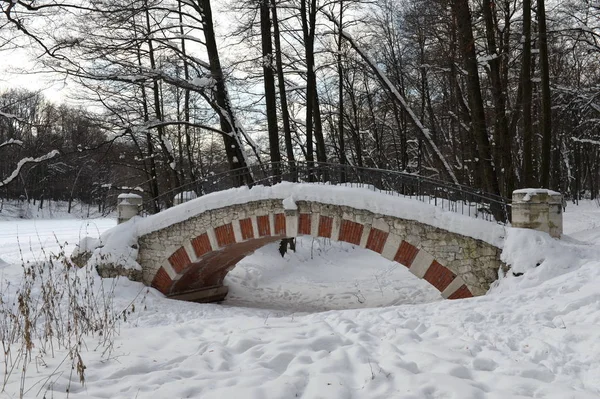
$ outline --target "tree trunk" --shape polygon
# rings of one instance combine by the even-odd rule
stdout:
[[[271,27],[271,23],[269,5],[269,0],[261,0],[260,7],[260,12],[261,28],[263,77],[265,94],[266,110],[268,130],[270,157],[272,164],[274,176],[278,181],[280,178],[280,164],[281,158],[279,146],[279,138],[277,122],[275,85],[274,80]]]
[[[306,107],[305,131],[306,139],[306,158],[309,168],[314,165],[313,127],[313,112],[315,95],[313,93],[315,86],[313,83],[314,74],[312,73],[314,62],[314,37],[310,35],[311,31],[309,21],[309,11],[306,4],[308,0],[300,0],[300,9],[306,61],[307,70]]]
[[[471,117],[472,130],[477,147],[479,157],[483,171],[484,183],[485,189],[490,193],[500,195],[496,171],[493,164],[493,160],[486,126],[485,113],[481,91],[475,48],[475,43],[472,28],[471,14],[469,8],[468,0],[453,0],[452,6],[457,25],[459,37],[459,43],[462,48],[465,67],[467,74],[467,86]]]
[[[483,11],[485,22],[490,72],[492,88],[491,92],[494,100],[496,118],[495,139],[496,145],[495,158],[501,172],[503,179],[502,195],[507,196],[511,195],[513,190],[513,177],[510,140],[508,128],[508,120],[506,116],[506,110],[504,93],[506,88],[502,86],[501,70],[500,72],[501,62],[500,56],[497,52],[496,37],[496,26],[492,10],[496,8],[493,0],[483,2]]]
[[[184,126],[184,131],[186,152],[190,182],[196,181],[195,168],[195,163],[193,158],[191,146],[192,146],[191,139],[189,123],[190,121],[190,90],[186,88],[184,91],[184,120],[186,123]],[[189,81],[189,69],[187,60],[186,43],[184,36],[183,21],[181,2],[178,2],[179,17],[181,41],[181,48],[183,59],[184,77],[186,81]]]
[[[523,156],[522,179],[522,185],[529,187],[537,185],[533,170],[533,138],[532,115],[532,93],[531,70],[531,0],[523,0],[523,49],[520,85],[522,92],[523,130]]]
[[[158,213],[160,210],[160,206],[157,199],[159,195],[158,181],[156,165],[154,153],[154,147],[151,134],[149,130],[146,130],[145,139],[146,137],[146,147],[147,155],[142,157],[144,164],[144,168],[147,172],[147,178],[152,200],[152,209],[153,213]],[[141,83],[142,105],[142,112],[145,123],[149,122],[149,113],[147,96],[145,84]],[[137,45],[136,50],[137,59],[140,73],[144,72],[143,71],[142,65],[141,50]],[[146,167],[146,156],[149,163],[149,168]],[[134,20],[133,29],[136,30],[136,24]],[[130,133],[134,138],[134,132]]]
[[[540,128],[542,139],[542,152],[540,173],[541,187],[557,189],[559,187],[550,187],[550,173],[552,137],[551,114],[551,101],[549,69],[548,54],[547,33],[544,0],[537,0],[537,11],[539,36],[541,91],[541,101]]]
[[[338,138],[340,154],[339,159],[340,164],[345,165],[347,162],[345,151],[344,112],[344,100],[343,77],[342,48],[342,40],[341,29],[338,29],[337,42],[337,61],[338,83]],[[344,0],[340,0],[339,5],[340,9],[339,12],[339,24],[341,28],[343,25]],[[342,172],[341,181],[342,183],[346,181],[345,171],[342,167]]]
[[[158,125],[158,141],[163,153],[166,158],[168,166],[167,176],[172,175],[172,179],[167,177],[170,189],[174,189],[180,186],[177,172],[175,169],[175,158],[165,143],[164,131],[164,127]],[[148,54],[151,70],[157,70],[152,39],[150,34],[151,30],[149,10],[146,2],[146,11],[145,9],[147,36]],[[153,95],[155,115],[157,121],[163,121],[162,112],[161,96],[159,90],[158,78],[153,78]]]
[[[212,11],[211,7],[210,0],[198,0],[198,4],[203,16],[202,22],[202,26],[205,38],[205,44],[209,61],[211,75],[215,82],[214,91],[215,100],[220,112],[219,111],[221,130],[225,133],[223,137],[226,154],[229,163],[230,169],[234,169],[247,167],[247,161],[242,147],[240,127],[237,122],[229,97],[226,86],[217,46],[213,23]],[[251,173],[243,173],[238,176],[236,183],[240,185],[253,183],[253,179]]]
[[[284,133],[284,138],[287,157],[293,182],[297,180],[296,173],[295,158],[293,149],[292,134],[286,91],[286,87],[284,78],[282,54],[280,38],[279,25],[277,14],[276,0],[271,0],[272,18],[274,33],[275,54],[278,78],[278,83],[280,99],[282,121]]]

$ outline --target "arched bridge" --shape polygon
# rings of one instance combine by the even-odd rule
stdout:
[[[139,248],[137,260],[143,270],[143,281],[170,297],[203,302],[220,301],[227,295],[227,288],[222,285],[225,277],[241,259],[268,243],[301,235],[328,238],[335,241],[344,241],[373,251],[390,260],[404,265],[416,276],[424,279],[441,292],[443,298],[456,299],[484,294],[498,275],[498,269],[503,267],[500,257],[503,225],[448,212],[432,205],[354,187],[307,184],[283,183],[270,187],[239,188],[211,194],[142,219],[137,219]]]

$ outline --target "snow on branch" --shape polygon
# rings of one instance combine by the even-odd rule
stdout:
[[[24,158],[19,161],[14,171],[6,178],[2,181],[0,181],[0,187],[6,186],[18,176],[20,172],[24,165],[28,163],[39,163],[52,158],[60,154],[58,150],[54,150],[44,155],[36,158],[30,157]]]
[[[571,137],[571,140],[575,142],[591,144],[596,145],[600,145],[600,141],[596,140],[588,139],[580,139],[575,137]]]
[[[19,140],[11,139],[9,139],[9,140],[2,143],[0,143],[0,148],[4,147],[5,146],[13,145],[22,146],[23,144],[23,142]]]
[[[17,121],[17,122],[26,123],[28,123],[23,119],[21,118],[16,115],[0,111],[0,117],[3,117],[9,119],[13,119]]]

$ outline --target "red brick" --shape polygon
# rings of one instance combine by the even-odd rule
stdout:
[[[456,275],[444,266],[434,260],[428,269],[423,278],[431,284],[441,292],[453,281]]]
[[[298,234],[301,235],[310,235],[311,233],[311,214],[301,213],[298,218]]]
[[[247,218],[239,221],[242,238],[244,240],[254,238],[254,233],[251,218]]]
[[[467,286],[463,284],[463,285],[448,297],[448,299],[459,299],[473,297],[473,295],[467,287]]]
[[[211,251],[212,251],[212,249],[207,233],[205,233],[201,235],[192,240],[192,245],[194,249],[196,256],[199,257]]]
[[[268,214],[263,216],[257,216],[257,220],[258,230],[259,237],[269,236],[271,235],[270,228],[270,222]]]
[[[166,271],[161,266],[157,272],[151,284],[151,286],[155,288],[164,294],[168,294],[172,286],[173,282]]]
[[[333,221],[333,217],[321,216],[320,217],[319,221],[318,236],[323,237],[331,238]]]
[[[387,240],[389,233],[375,228],[372,228],[370,231],[366,246],[366,248],[376,252],[381,253]]]
[[[233,230],[231,223],[224,225],[220,226],[214,229],[217,241],[219,247],[223,247],[232,244],[236,242]]]
[[[275,234],[278,235],[287,235],[286,230],[286,221],[285,214],[281,213],[274,215]]]
[[[412,245],[405,241],[402,241],[394,258],[394,262],[395,261],[402,264],[408,268],[410,268],[413,262],[419,251],[416,247]]]
[[[184,269],[191,263],[191,261],[184,247],[181,247],[171,255],[168,259],[169,262],[173,268],[177,273],[181,272]]]
[[[364,226],[362,224],[354,222],[347,220],[342,220],[340,228],[339,240],[347,242],[354,244],[359,245],[361,239]]]
[[[175,293],[179,293],[186,290],[191,285],[195,283],[199,280],[199,276],[201,272],[202,266],[205,261],[202,260],[192,265],[182,276],[181,276],[174,282],[172,287],[170,291],[171,294]],[[215,251],[217,252],[213,252],[208,256],[209,258],[213,256],[217,253],[222,253],[219,251]]]

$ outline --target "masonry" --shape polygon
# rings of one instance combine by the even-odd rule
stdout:
[[[486,242],[414,221],[354,208],[311,201],[298,201],[291,207],[280,199],[266,199],[206,211],[160,230],[139,237],[138,263],[143,267],[143,282],[174,298],[206,302],[222,300],[228,293],[223,281],[228,272],[243,258],[264,245],[289,237],[304,235],[329,238],[336,241],[344,241],[371,250],[405,266],[416,276],[424,279],[440,291],[443,297],[453,299],[482,295],[497,278],[499,268],[505,268],[500,259],[501,249]]]

